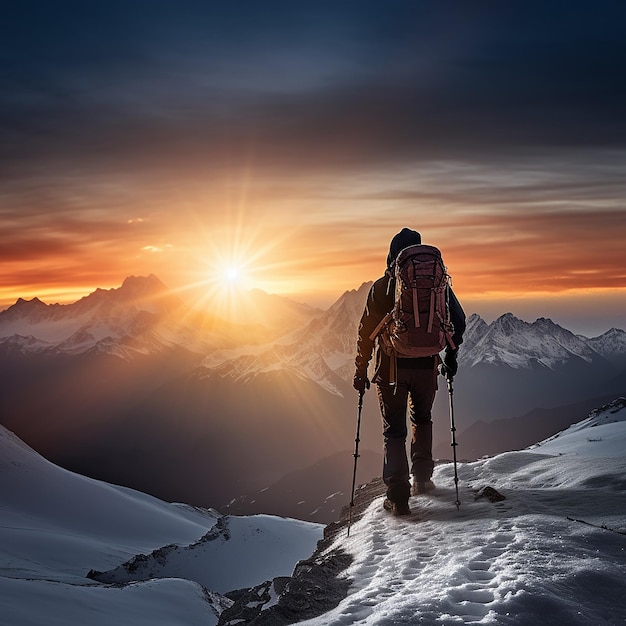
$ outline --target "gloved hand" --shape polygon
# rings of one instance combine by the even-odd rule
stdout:
[[[447,348],[445,352],[443,363],[443,373],[448,379],[452,379],[456,374],[458,370],[457,356],[458,352],[458,348],[453,350],[454,349]]]
[[[357,371],[354,376],[353,383],[353,387],[362,395],[365,391],[365,390],[370,388],[370,382],[367,376],[367,372],[361,372]]]

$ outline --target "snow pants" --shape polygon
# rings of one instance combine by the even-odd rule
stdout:
[[[426,369],[398,367],[396,388],[382,381],[377,384],[378,395],[382,417],[384,446],[383,480],[387,487],[387,497],[396,502],[407,501],[410,494],[409,474],[413,474],[416,481],[425,482],[431,478],[434,467],[432,452],[432,408],[437,388],[437,365],[435,360],[434,367]],[[410,469],[407,457],[406,447],[407,429],[407,408],[411,425],[412,433],[410,448]]]

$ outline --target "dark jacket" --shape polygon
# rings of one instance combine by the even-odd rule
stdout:
[[[405,229],[392,240],[387,261],[388,269],[384,276],[375,281],[369,292],[365,308],[359,326],[355,364],[357,373],[363,376],[371,359],[375,343],[369,338],[385,315],[391,311],[394,305],[394,289],[393,280],[390,269],[401,249],[420,242],[418,233]],[[448,287],[450,315],[454,330],[452,339],[457,348],[462,342],[466,324],[464,312],[452,289]],[[390,358],[379,348],[376,354],[376,373],[373,378],[374,382],[389,382]],[[436,364],[436,357],[421,357],[419,358],[397,358],[398,368],[434,368]]]

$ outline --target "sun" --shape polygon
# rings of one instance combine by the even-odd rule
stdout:
[[[217,281],[222,288],[233,289],[239,290],[248,287],[249,278],[248,273],[242,264],[230,262],[222,265],[218,268],[217,275]]]
[[[180,288],[194,293],[195,309],[209,312],[217,317],[231,320],[240,315],[248,316],[242,321],[249,321],[250,315],[260,315],[254,302],[260,298],[259,292],[274,293],[276,284],[282,284],[287,280],[282,275],[292,264],[291,259],[285,261],[282,254],[285,242],[290,236],[289,229],[274,233],[268,237],[265,232],[245,230],[242,225],[235,225],[228,229],[214,230],[203,238],[200,254],[191,254],[189,276],[194,278]]]
[[[226,269],[224,274],[224,278],[229,281],[238,281],[241,275],[241,271],[239,267],[234,266]]]

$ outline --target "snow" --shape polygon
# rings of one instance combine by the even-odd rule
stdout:
[[[352,527],[349,539],[344,532],[328,550],[343,548],[355,559],[345,574],[352,582],[349,594],[332,612],[300,624],[310,626],[385,625],[408,624],[477,624],[554,625],[622,624],[626,622],[626,518],[625,477],[626,411],[623,407],[615,413],[608,409],[601,416],[529,450],[511,452],[459,466],[461,506],[456,510],[452,465],[439,466],[433,476],[438,487],[433,495],[412,497],[410,505],[419,518],[393,518],[382,510],[382,498],[372,502],[364,516]],[[497,503],[475,497],[475,493],[488,484],[507,498]]]
[[[575,455],[598,458],[614,458],[622,456],[626,448],[626,431],[622,422],[626,419],[625,401],[622,397],[602,410],[593,411],[588,418],[549,438],[530,448],[535,451],[555,455]]]
[[[150,551],[167,543],[195,541],[214,525],[217,514],[168,504],[144,494],[80,476],[50,463],[5,429],[0,426],[0,491],[2,495],[2,507],[0,511],[0,543],[7,558],[0,561],[0,575],[20,573],[20,577],[45,578],[52,576],[57,580],[72,582],[78,577],[84,582],[84,576],[90,568],[103,569],[111,567],[141,551]]]
[[[77,475],[47,461],[6,429],[0,426],[0,624],[9,626],[86,624],[97,626],[115,624],[188,625],[217,623],[217,606],[229,603],[216,592],[254,585],[277,576],[290,575],[297,560],[310,556],[322,534],[322,525],[268,516],[241,518],[221,516],[215,511],[168,503],[139,492]],[[162,550],[167,546],[174,557],[148,578],[126,578],[126,584],[102,584],[86,577],[90,570],[113,570],[136,555]],[[201,542],[202,538],[214,531],[219,522],[228,528],[229,540]],[[212,584],[213,589],[205,589],[204,583]]]
[[[122,583],[155,578],[183,578],[194,581],[213,591],[224,593],[235,589],[251,587],[277,576],[290,576],[297,560],[307,556],[312,552],[321,535],[320,526],[312,523],[266,515],[256,515],[243,517],[227,516],[222,517],[214,534],[189,546],[169,546],[162,549],[158,553],[133,565],[131,574],[124,567],[113,570],[107,578],[106,582]]]
[[[373,501],[359,520],[353,523],[349,538],[343,529],[326,550],[348,552],[354,560],[342,575],[351,580],[348,594],[333,610],[300,624],[311,626],[427,624],[575,625],[626,624],[626,455],[626,402],[622,397],[557,435],[526,449],[459,465],[460,509],[456,509],[453,465],[438,465],[434,477],[437,488],[431,495],[411,497],[412,517],[395,519],[382,510],[382,497]],[[320,525],[268,516],[232,517],[179,504],[169,504],[143,494],[72,474],[46,461],[8,431],[0,430],[0,623],[14,626],[91,624],[172,625],[217,624],[219,610],[231,602],[218,593],[252,585],[292,572],[296,560],[310,556],[321,533]],[[132,556],[158,549],[131,572],[120,566]],[[85,578],[88,568],[109,569],[110,584]],[[496,503],[478,495],[488,485],[506,497]],[[273,590],[266,608],[281,602]]]
[[[87,625],[92,626],[117,624],[122,625],[143,626],[195,624],[210,626],[217,624],[217,615],[208,610],[203,590],[199,585],[185,580],[155,580],[123,587],[96,586],[83,587],[50,581],[32,581],[21,579],[12,580],[0,578],[0,623],[12,626],[54,626]]]
[[[44,342],[51,343],[58,343],[67,339],[73,334],[88,320],[88,315],[84,314],[74,318],[70,317],[55,319],[41,319],[19,318],[3,321],[1,328],[2,332],[2,336],[7,337],[14,335],[23,336],[23,337],[34,336]]]
[[[554,370],[574,358],[589,362],[598,357],[598,352],[605,344],[576,335],[545,318],[540,318],[531,324],[522,320],[507,312],[488,325],[476,313],[469,317],[460,358],[460,363],[472,366],[482,363],[505,365],[514,369],[529,368],[535,363]],[[622,354],[618,347],[615,353]]]

